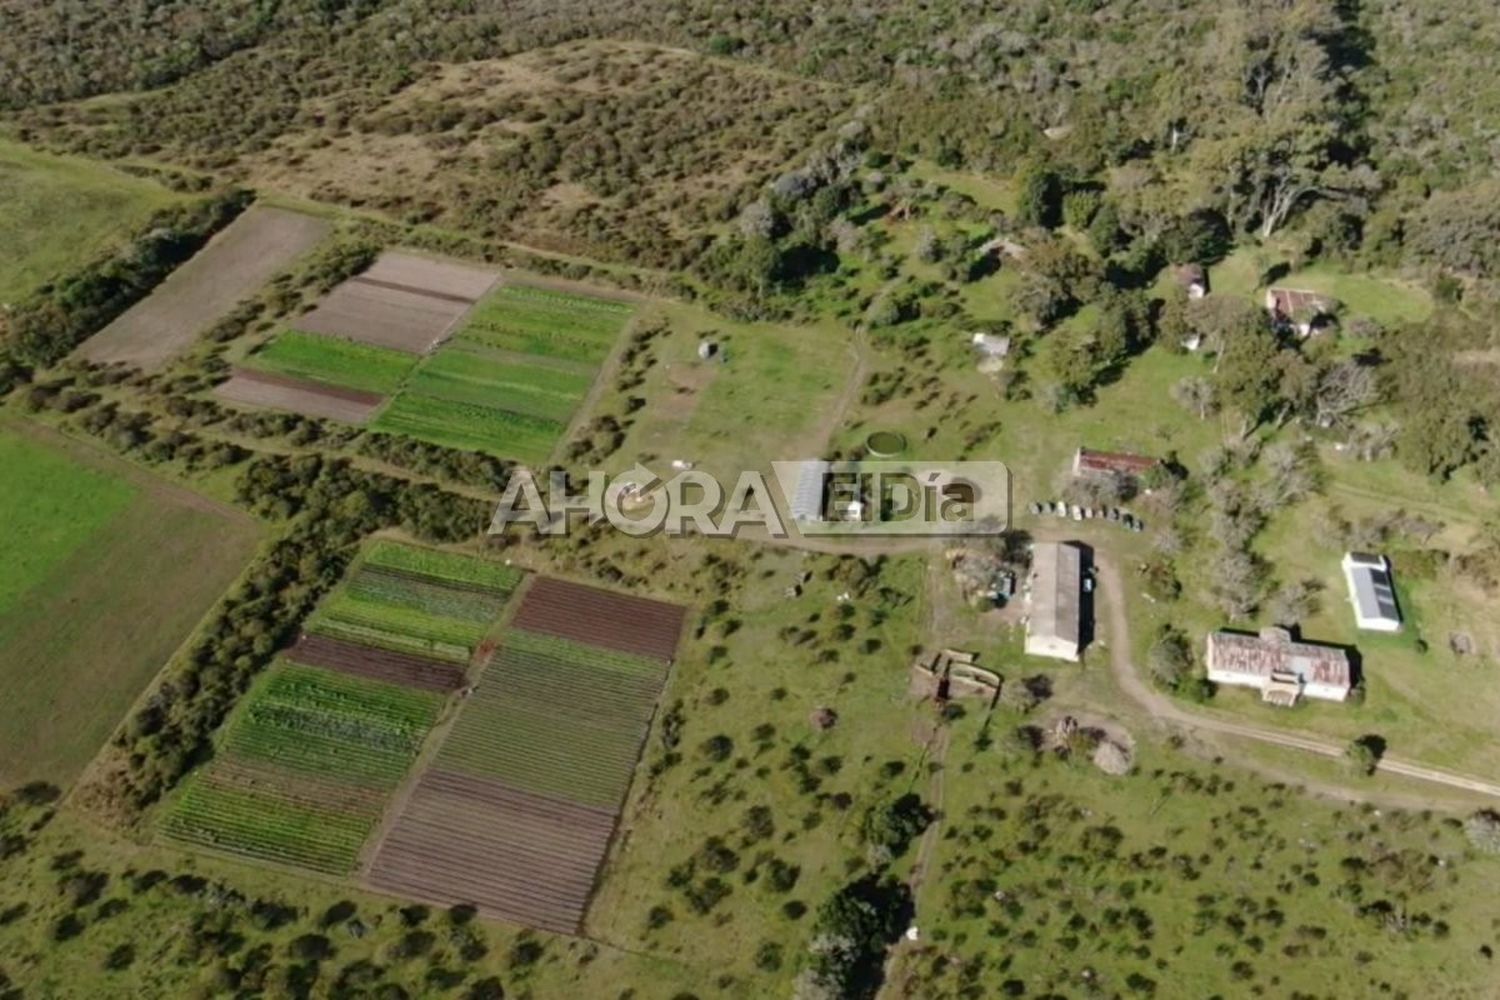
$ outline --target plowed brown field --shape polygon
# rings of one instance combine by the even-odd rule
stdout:
[[[685,609],[679,606],[553,579],[536,579],[518,610],[514,626],[522,630],[555,636],[598,647],[666,661],[672,660],[681,635]]]

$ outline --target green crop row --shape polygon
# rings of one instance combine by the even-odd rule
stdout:
[[[353,869],[364,842],[378,817],[348,815],[320,809],[308,804],[260,792],[218,786],[201,778],[191,781],[164,820],[162,831],[173,840],[333,874],[345,874]]]
[[[659,684],[665,673],[665,665],[653,659],[582,643],[559,637],[520,629],[512,629],[505,634],[504,644],[507,649],[547,656],[563,662],[585,665],[591,668],[651,679]]]
[[[506,601],[505,596],[491,592],[459,589],[424,578],[368,566],[357,571],[348,581],[346,593],[359,602],[409,609],[437,617],[452,619],[484,627],[496,620]]]
[[[563,370],[547,363],[499,358],[480,348],[462,343],[453,343],[445,346],[422,366],[410,382],[409,389],[413,394],[502,409],[566,424],[592,384],[594,371]]]
[[[416,366],[418,358],[413,355],[338,338],[287,330],[246,360],[246,366],[255,369],[383,395],[393,395]]]
[[[508,595],[521,581],[523,574],[517,569],[499,563],[462,554],[422,548],[381,540],[371,545],[364,555],[364,565],[404,571],[455,583],[486,588]]]
[[[395,652],[404,652],[461,665],[467,664],[473,651],[468,644],[441,643],[395,631],[385,626],[368,624],[322,616],[311,621],[308,626],[309,631],[328,637]]]
[[[400,638],[405,648],[464,649],[466,654],[485,634],[487,624],[461,620],[431,613],[415,608],[360,597],[349,589],[331,597],[310,623],[312,630],[327,632],[326,626],[350,626],[381,631]]]
[[[445,446],[478,451],[533,464],[544,463],[566,428],[563,422],[505,410],[501,401],[495,406],[483,406],[403,391],[379,416],[373,426],[378,431],[402,434]]]

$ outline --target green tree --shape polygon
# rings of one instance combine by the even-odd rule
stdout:
[[[1023,223],[1054,229],[1061,221],[1062,211],[1063,185],[1057,172],[1044,164],[1032,163],[1023,169],[1018,180],[1018,215]]]

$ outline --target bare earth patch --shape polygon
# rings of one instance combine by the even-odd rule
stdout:
[[[216,387],[215,394],[227,401],[238,404],[286,411],[358,425],[368,422],[385,402],[385,396],[329,386],[319,383],[245,369],[238,369],[230,379]]]
[[[122,363],[150,371],[159,370],[191,345],[195,338],[329,233],[329,224],[317,218],[279,209],[253,205],[171,275],[149,296],[131,308],[77,350],[80,357],[99,363]]]
[[[370,269],[335,288],[314,310],[296,320],[293,326],[302,331],[342,337],[376,346],[418,354],[429,352],[457,325],[475,301],[484,295],[497,279],[496,273],[456,262],[438,260],[399,253],[384,253]]]

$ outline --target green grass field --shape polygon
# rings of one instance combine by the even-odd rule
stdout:
[[[402,434],[454,448],[480,451],[534,465],[545,464],[593,382],[599,366],[608,355],[634,310],[628,304],[521,285],[504,285],[479,304],[455,336],[422,362],[405,386],[371,426],[377,431]]]
[[[251,557],[261,535],[254,520],[140,472],[106,454],[25,423],[0,424],[0,459],[6,471],[0,489],[0,512],[11,529],[0,546],[0,722],[0,783],[9,786],[34,779],[68,785],[99,749],[148,681],[161,669]]]
[[[8,471],[0,482],[0,511],[4,512],[8,530],[0,539],[0,616],[9,610],[26,592],[46,580],[64,560],[93,539],[105,526],[125,509],[138,494],[126,481],[73,461],[55,450],[16,434],[0,431],[0,466]]]
[[[339,338],[286,330],[246,360],[246,367],[346,388],[386,395],[394,394],[416,365],[416,358],[405,353],[353,342]]]
[[[15,303],[38,287],[75,268],[91,257],[109,251],[146,223],[152,212],[178,201],[180,197],[148,180],[135,178],[103,165],[74,158],[49,155],[0,139],[0,248],[0,303]]]

